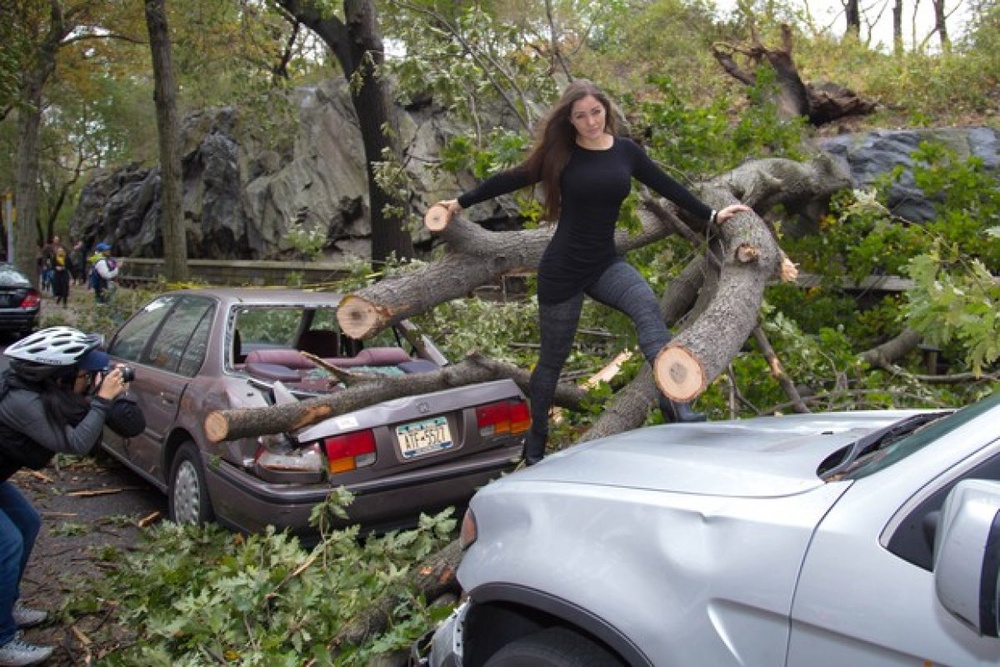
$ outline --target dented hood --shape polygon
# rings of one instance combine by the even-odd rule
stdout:
[[[642,428],[570,447],[512,475],[522,482],[533,480],[612,486],[670,492],[735,497],[776,497],[801,493],[826,483],[816,474],[820,466],[831,455],[848,447],[860,437],[912,415],[918,411],[872,411],[795,415],[688,424],[674,424]]]

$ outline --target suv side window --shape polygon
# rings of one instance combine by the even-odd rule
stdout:
[[[966,474],[945,484],[922,502],[906,516],[890,537],[887,547],[890,552],[907,561],[928,571],[933,571],[933,550],[935,531],[942,506],[947,495],[957,483],[965,479],[973,479],[1000,480],[1000,455],[995,455],[971,470]]]
[[[214,310],[214,302],[209,299],[185,295],[169,313],[169,322],[161,327],[143,355],[140,362],[171,372],[193,375],[200,367],[204,359],[209,331],[208,323]]]

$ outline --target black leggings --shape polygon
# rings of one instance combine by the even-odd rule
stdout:
[[[548,433],[548,418],[561,372],[570,352],[577,329],[582,308],[584,292],[556,305],[539,303],[540,334],[541,344],[539,359],[530,379],[530,390],[532,426],[525,448],[526,457],[532,462],[542,457]],[[601,303],[612,307],[628,315],[635,324],[640,350],[651,365],[660,351],[672,338],[661,315],[658,300],[648,284],[634,267],[624,261],[616,261],[585,291],[586,295]]]

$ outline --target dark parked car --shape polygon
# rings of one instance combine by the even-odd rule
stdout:
[[[21,337],[33,331],[36,326],[41,306],[41,294],[32,285],[28,277],[12,265],[5,263],[0,263],[0,331],[7,332],[12,332]]]
[[[338,332],[335,312],[340,295],[301,290],[251,289],[178,290],[155,298],[127,321],[109,342],[108,351],[115,363],[126,364],[136,371],[128,393],[142,406],[147,422],[143,435],[124,439],[106,429],[102,447],[168,494],[171,519],[180,522],[218,521],[237,530],[255,532],[270,524],[301,534],[314,533],[308,522],[311,509],[341,485],[356,495],[349,511],[351,520],[375,531],[413,524],[421,512],[465,505],[475,490],[508,469],[519,454],[530,421],[524,396],[511,380],[493,381],[396,399],[328,419],[294,433],[213,443],[205,436],[205,418],[211,411],[234,408],[259,408],[342,389],[333,375],[301,354],[303,350],[345,370],[398,376],[435,371],[449,363],[433,343],[405,321],[362,343]]]

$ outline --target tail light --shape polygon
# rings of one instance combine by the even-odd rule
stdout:
[[[477,423],[480,435],[484,437],[503,435],[516,435],[527,431],[530,427],[530,415],[527,402],[523,400],[507,400],[477,407],[476,412]]]
[[[22,300],[19,307],[27,310],[30,309],[35,309],[39,307],[41,303],[41,297],[40,293],[34,290],[30,290]]]
[[[294,447],[269,441],[262,441],[256,453],[255,464],[257,475],[266,481],[284,483],[315,483],[323,480],[325,476],[323,454],[318,443],[302,447]]]
[[[328,464],[328,471],[332,474],[346,472],[375,464],[376,458],[376,444],[373,430],[364,430],[327,438],[322,441],[327,454]]]
[[[478,527],[475,515],[470,506],[466,511],[463,517],[460,530],[459,541],[460,547],[462,551],[467,549],[478,539]]]

